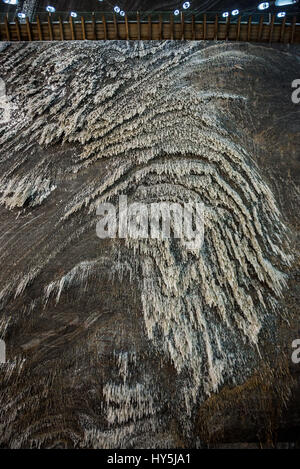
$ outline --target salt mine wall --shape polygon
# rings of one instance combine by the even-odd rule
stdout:
[[[181,448],[300,445],[300,408],[299,365],[292,362],[292,342],[299,337],[299,239],[299,185],[300,105],[292,101],[292,82],[300,77],[300,48],[295,46],[196,41],[87,42],[1,43],[0,56],[1,97],[0,158],[0,337],[5,345],[6,359],[0,365],[0,448]],[[110,203],[117,207],[121,194],[131,203],[201,203],[203,207],[204,236],[202,245],[191,248],[180,238],[157,239],[116,236],[100,239],[96,232],[98,204]]]

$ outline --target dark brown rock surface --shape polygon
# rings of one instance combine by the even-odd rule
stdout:
[[[184,42],[53,43],[2,45],[0,68],[11,113],[9,122],[1,126],[0,185],[1,252],[0,287],[0,333],[7,346],[7,363],[0,365],[0,445],[13,448],[52,447],[112,448],[201,447],[208,445],[277,444],[299,445],[299,365],[291,363],[292,341],[299,338],[299,261],[298,257],[299,195],[300,104],[292,103],[292,81],[300,77],[299,49],[235,43]],[[99,239],[96,234],[96,206],[102,202],[118,203],[119,194],[126,194],[129,202],[204,202],[205,211],[204,243],[201,249],[188,250],[182,240]]]

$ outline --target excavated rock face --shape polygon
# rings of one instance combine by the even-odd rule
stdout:
[[[280,415],[280,407],[288,401],[298,369],[290,364],[290,343],[296,332],[297,195],[299,132],[299,107],[291,101],[291,82],[300,75],[298,50],[243,44],[194,42],[76,43],[4,44],[0,57],[2,75],[11,109],[11,118],[1,129],[0,192],[1,234],[1,302],[0,331],[7,348],[7,362],[1,366],[1,446],[8,447],[91,447],[96,448],[189,447],[234,440],[236,431],[243,439],[270,438],[278,428],[290,426]],[[99,239],[96,234],[96,206],[105,201],[117,205],[121,193],[131,202],[200,202],[204,204],[204,244],[191,251],[181,239]],[[247,419],[239,422],[240,411]]]

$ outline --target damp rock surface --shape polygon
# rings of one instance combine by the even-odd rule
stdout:
[[[292,81],[300,76],[299,48],[211,42],[106,42],[2,44],[0,67],[11,118],[0,127],[0,257],[0,336],[6,342],[7,362],[0,366],[0,446],[14,448],[187,448],[214,445],[259,444],[276,445],[278,440],[299,445],[299,369],[291,360],[291,342],[298,337],[299,270],[298,263],[300,107],[291,101]],[[99,239],[96,234],[97,205],[109,202],[117,205],[121,193],[131,202],[204,203],[204,242],[201,248],[189,250],[181,239]]]

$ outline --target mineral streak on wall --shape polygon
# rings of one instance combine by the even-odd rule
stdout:
[[[271,438],[273,427],[286,429],[289,424],[279,411],[289,401],[297,371],[291,369],[286,343],[292,340],[296,322],[297,205],[297,149],[299,145],[299,108],[291,101],[291,81],[300,76],[299,50],[238,43],[112,42],[2,44],[0,58],[1,76],[6,86],[6,101],[10,107],[10,120],[1,126],[0,187],[1,290],[0,337],[6,341],[6,363],[0,367],[0,444],[4,447],[65,447],[120,448],[191,447],[238,438]],[[204,202],[205,237],[202,249],[188,250],[182,240],[100,239],[96,236],[96,206],[103,201],[117,204],[119,194],[126,194],[130,202]],[[242,410],[245,420],[237,417]]]

